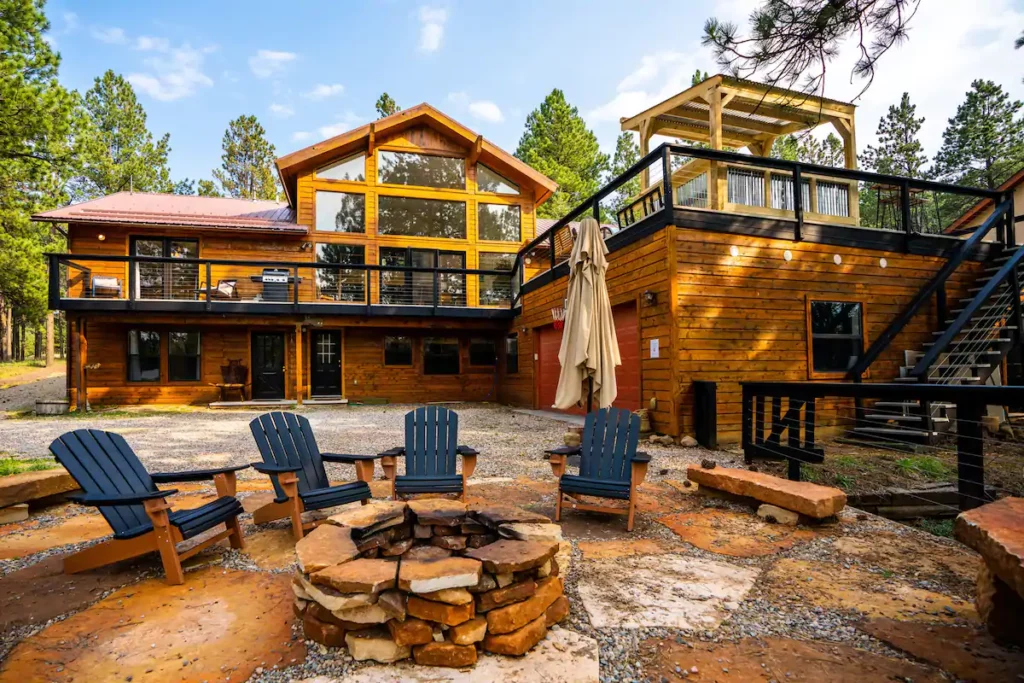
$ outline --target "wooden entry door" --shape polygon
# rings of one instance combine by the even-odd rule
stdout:
[[[313,330],[310,335],[310,385],[311,397],[341,396],[341,334],[339,330]]]
[[[281,332],[253,332],[252,337],[252,399],[285,399],[285,334]]]

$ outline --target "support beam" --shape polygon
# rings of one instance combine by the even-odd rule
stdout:
[[[87,390],[87,376],[86,365],[88,360],[87,353],[86,322],[84,318],[78,318],[77,323],[78,369],[77,375],[78,379],[77,385],[76,406],[76,411],[88,411],[89,408]]]
[[[651,135],[651,119],[645,119],[639,123],[639,138],[640,157],[643,158],[650,152],[649,145]],[[645,167],[641,172],[641,191],[650,186],[649,170]]]
[[[708,187],[709,191],[709,208],[716,210],[723,210],[726,202],[728,192],[726,170],[725,165],[718,162],[711,162],[710,166]],[[710,145],[712,149],[721,151],[723,147],[722,130],[722,104],[721,95],[716,89],[710,93],[709,114]]]
[[[847,169],[857,169],[858,165],[855,127],[852,121],[844,119],[834,119],[833,123],[844,143],[844,162]],[[859,225],[859,184],[854,181],[850,181],[849,186],[850,217],[855,221],[854,225]]]
[[[45,357],[45,365],[48,369],[55,363],[54,343],[54,311],[47,311],[45,321],[45,334],[46,338]]]
[[[303,373],[303,357],[302,348],[303,344],[302,337],[302,325],[297,323],[295,327],[295,345],[296,355],[295,363],[296,367],[295,374],[296,401],[300,406],[303,401],[302,381]]]

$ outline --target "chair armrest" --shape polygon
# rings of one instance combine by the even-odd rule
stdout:
[[[379,456],[384,457],[392,457],[404,455],[405,451],[405,447],[396,447],[379,453]]]
[[[648,453],[644,452],[636,452],[631,460],[633,462],[646,463],[650,461],[651,457]]]
[[[270,465],[263,463],[251,463],[252,468],[261,473],[271,475],[275,475],[284,473],[295,472],[302,470],[302,466],[292,466]]]
[[[215,475],[232,473],[249,468],[249,464],[231,467],[178,472],[156,473],[151,474],[152,480],[156,483],[181,482],[189,482],[213,479]]]
[[[359,462],[370,461],[384,457],[385,454],[368,455],[366,454],[347,454],[325,453],[321,453],[321,457],[324,461],[348,464],[355,464]]]
[[[133,494],[107,495],[71,494],[67,497],[80,504],[98,507],[109,506],[138,504],[144,501],[167,497],[177,493],[176,489],[166,490]]]
[[[552,455],[575,455],[581,453],[581,446],[562,446],[544,451],[546,453]]]
[[[467,456],[474,456],[479,455],[479,451],[471,447],[463,445],[458,445],[456,451],[458,455]]]

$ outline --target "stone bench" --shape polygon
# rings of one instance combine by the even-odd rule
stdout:
[[[77,484],[68,472],[62,468],[21,473],[0,478],[0,508],[28,502],[73,491],[79,488]]]
[[[724,491],[735,495],[748,497],[816,519],[822,519],[838,514],[846,504],[846,494],[839,489],[805,482],[797,482],[750,470],[717,466],[709,469],[698,465],[688,465],[687,478],[700,486]]]
[[[1024,612],[1024,498],[1007,497],[960,514],[954,522],[954,535],[956,539],[978,552],[985,561],[979,573],[976,605],[979,613],[995,637],[1024,646],[1024,633],[1020,620]]]

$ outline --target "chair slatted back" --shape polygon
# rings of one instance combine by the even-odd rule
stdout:
[[[270,465],[302,467],[295,473],[298,479],[297,487],[300,493],[328,487],[329,483],[320,453],[308,420],[292,413],[272,412],[260,416],[250,422],[250,428],[264,463]],[[275,493],[282,498],[284,493],[277,481],[273,478]]]
[[[458,438],[458,413],[443,407],[429,406],[411,411],[405,415],[406,461],[406,476],[436,477],[456,475],[456,453]]]
[[[597,480],[629,482],[631,475],[631,461],[636,452],[639,436],[640,418],[627,410],[611,407],[591,412],[586,416],[584,431],[581,443],[581,453],[580,476]]]
[[[63,434],[50,444],[49,449],[60,464],[64,466],[87,495],[139,494],[157,491],[156,487],[145,468],[124,438],[115,433],[98,430],[81,429]],[[142,504],[103,506],[98,509],[116,534],[150,522]]]

